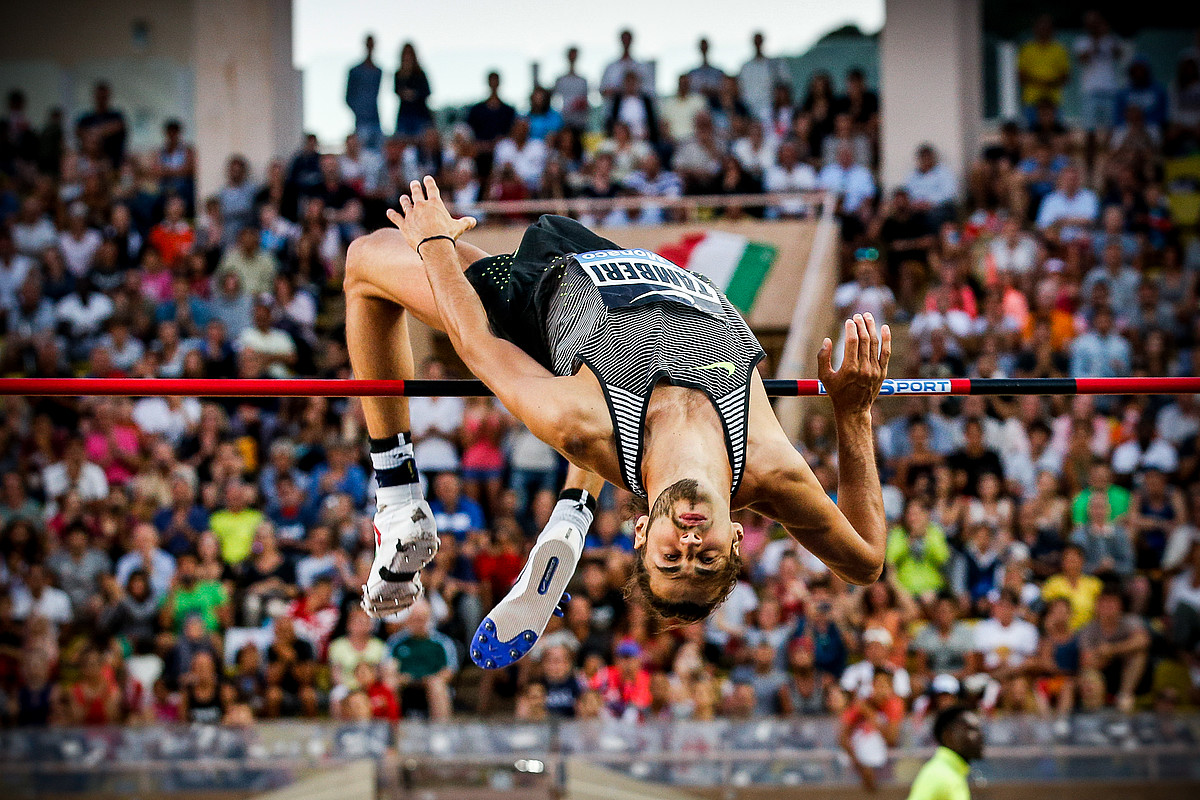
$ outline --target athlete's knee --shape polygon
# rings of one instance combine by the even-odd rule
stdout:
[[[357,238],[351,242],[347,251],[344,284],[344,289],[347,293],[363,291],[378,286],[377,277],[381,269],[385,269],[388,263],[394,264],[404,257],[407,244],[399,231],[391,229],[381,229]]]

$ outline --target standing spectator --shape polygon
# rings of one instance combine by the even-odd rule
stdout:
[[[1097,309],[1093,317],[1092,328],[1075,339],[1070,346],[1070,372],[1071,376],[1109,377],[1128,376],[1132,369],[1132,349],[1129,341],[1115,331],[1113,313],[1106,305]]]
[[[1081,667],[1086,671],[1099,671],[1109,695],[1114,695],[1117,708],[1125,714],[1134,711],[1135,695],[1147,670],[1150,641],[1150,636],[1143,619],[1135,614],[1125,613],[1124,598],[1118,588],[1109,585],[1097,599],[1095,619],[1079,631],[1079,644],[1081,652]]]
[[[1106,132],[1112,129],[1117,91],[1119,87],[1118,68],[1125,55],[1125,46],[1111,31],[1108,22],[1102,14],[1094,9],[1084,14],[1084,33],[1077,38],[1074,44],[1074,52],[1081,65],[1080,85],[1081,93],[1081,124],[1088,134],[1088,148],[1094,148],[1097,134]]]
[[[622,89],[626,75],[632,71],[637,75],[639,87],[652,98],[656,95],[653,63],[637,61],[631,54],[633,39],[633,32],[627,29],[620,32],[621,56],[606,66],[603,72],[599,89],[609,106],[610,114],[615,99]]]
[[[1063,89],[1069,78],[1071,69],[1070,55],[1066,47],[1054,39],[1053,20],[1051,14],[1043,14],[1035,21],[1033,30],[1034,38],[1022,46],[1018,54],[1017,67],[1022,100],[1030,124],[1034,122],[1036,106],[1047,101],[1057,110],[1061,104]]]
[[[1154,79],[1149,63],[1145,58],[1138,57],[1130,65],[1128,71],[1128,84],[1117,93],[1115,123],[1120,124],[1126,120],[1129,107],[1140,108],[1146,125],[1163,131],[1167,124],[1168,100],[1167,93],[1164,87]]]
[[[936,151],[931,144],[922,144],[917,151],[915,168],[905,180],[905,186],[915,209],[926,214],[934,226],[939,228],[944,223],[953,219],[955,212],[955,203],[958,192],[958,180],[946,165],[940,162]]]
[[[701,38],[697,44],[701,59],[700,65],[690,70],[687,74],[689,81],[690,89],[698,93],[710,101],[714,99],[726,76],[723,70],[710,64],[709,59],[710,44],[707,38]]]
[[[766,56],[764,52],[765,37],[762,32],[755,32],[752,40],[754,56],[742,66],[738,76],[738,82],[741,97],[754,116],[760,119],[769,119],[771,115],[771,106],[776,84],[790,85],[791,77],[783,61],[779,59]]]
[[[76,132],[82,150],[87,151],[86,143],[94,138],[100,151],[107,159],[112,170],[119,171],[124,162],[127,137],[127,129],[124,113],[111,107],[111,88],[107,82],[102,81],[95,84],[93,91],[93,109],[81,116],[76,123]]]
[[[348,71],[345,101],[355,118],[355,132],[368,150],[378,151],[382,148],[383,136],[378,106],[378,96],[382,78],[382,70],[373,62],[373,55],[375,40],[371,34],[364,39],[365,53],[364,60]]]
[[[886,672],[880,671],[873,675],[867,694],[857,694],[850,699],[847,710],[842,715],[839,742],[847,754],[852,765],[859,774],[865,789],[870,792],[876,791],[877,780],[875,771],[886,764],[888,748],[899,744],[900,726],[904,716],[905,700],[897,694]]]
[[[567,71],[556,80],[553,89],[553,96],[559,99],[563,123],[572,134],[577,144],[581,134],[588,129],[590,120],[590,110],[588,98],[588,80],[577,73],[576,66],[579,50],[573,46],[566,51]]]
[[[190,216],[195,206],[195,174],[196,162],[194,148],[182,139],[182,123],[176,119],[170,119],[163,124],[164,142],[157,155],[157,165],[160,177],[160,193],[165,197],[179,197],[184,201],[186,214]]]
[[[399,100],[395,135],[414,139],[433,122],[432,114],[428,106],[428,100],[431,94],[431,88],[426,74],[418,60],[414,45],[410,42],[406,42],[401,49],[399,66],[394,79],[394,90]]]
[[[516,110],[499,97],[500,77],[499,73],[493,71],[487,75],[488,95],[484,100],[474,105],[469,109],[466,121],[475,137],[477,149],[475,158],[478,172],[483,178],[487,178],[492,171],[494,150],[498,141],[508,134],[516,117]]]

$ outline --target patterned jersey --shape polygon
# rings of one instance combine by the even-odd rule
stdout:
[[[702,391],[712,401],[722,424],[733,477],[731,495],[737,492],[744,471],[751,372],[765,353],[740,314],[707,278],[681,268],[647,250],[606,250],[575,254],[566,260],[559,285],[547,308],[545,333],[555,375],[572,375],[585,363],[600,380],[613,424],[618,461],[628,489],[646,498],[641,476],[646,408],[653,388],[661,381]]]

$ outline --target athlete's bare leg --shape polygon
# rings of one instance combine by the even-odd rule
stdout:
[[[408,313],[437,330],[443,329],[421,259],[397,229],[383,229],[354,241],[348,251],[345,278],[347,346],[355,377],[362,379],[411,379],[415,377],[415,366],[408,330]],[[380,438],[409,430],[408,402],[405,398],[368,398],[362,399],[368,430],[372,437]],[[463,269],[488,254],[477,247],[460,241],[455,245]]]

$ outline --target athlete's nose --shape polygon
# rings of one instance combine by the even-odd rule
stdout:
[[[702,542],[702,538],[696,530],[695,528],[689,528],[684,530],[680,538],[681,545],[699,544]]]

